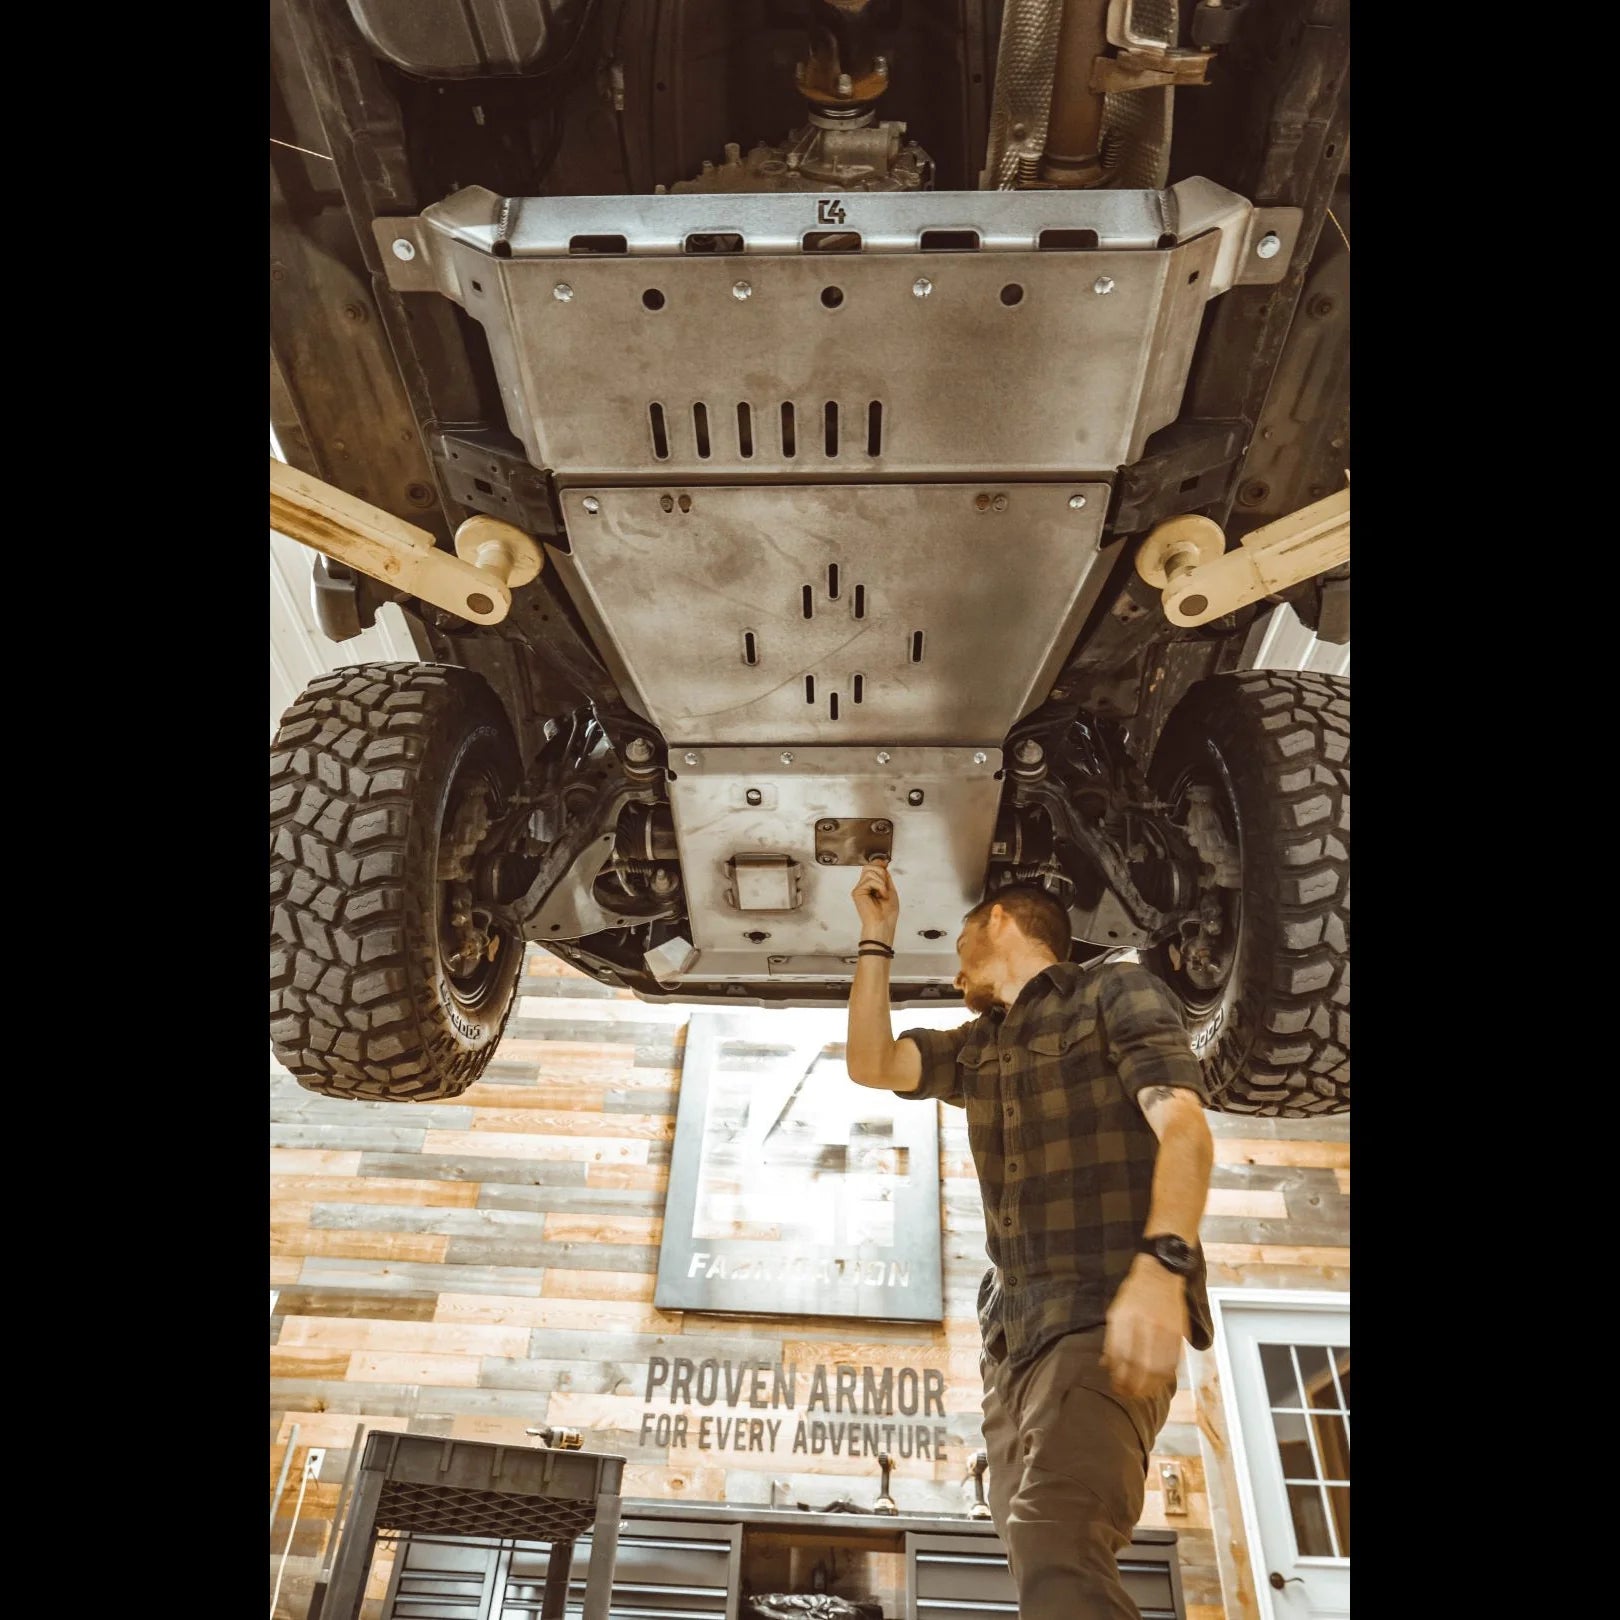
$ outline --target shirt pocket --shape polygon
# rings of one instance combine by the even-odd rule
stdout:
[[[1080,1050],[1094,1039],[1098,1015],[1093,1011],[1068,1020],[1062,1028],[1033,1035],[1028,1042],[1029,1048],[1041,1061],[1038,1067],[1049,1068],[1054,1057],[1064,1063],[1078,1060]]]
[[[1100,1058],[1097,1014],[1092,1010],[1068,1021],[1061,1029],[1047,1031],[1031,1036],[1027,1044],[1031,1058],[1024,1072],[1022,1088],[1038,1109],[1063,1110],[1086,1104],[1095,1107],[1102,1103],[1107,1093],[1107,1076]]]
[[[964,1098],[969,1110],[970,1120],[987,1119],[995,1113],[999,1097],[1000,1054],[993,1041],[970,1041],[960,1049],[957,1060]]]

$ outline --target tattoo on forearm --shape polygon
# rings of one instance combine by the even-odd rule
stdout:
[[[1144,1089],[1139,1095],[1139,1101],[1144,1112],[1158,1105],[1169,1101],[1176,1096],[1179,1088],[1168,1086],[1157,1086]]]

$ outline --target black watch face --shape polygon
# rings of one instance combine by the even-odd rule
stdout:
[[[1160,1258],[1176,1269],[1190,1269],[1194,1259],[1194,1252],[1191,1245],[1176,1237],[1165,1237],[1156,1240],[1154,1246]]]

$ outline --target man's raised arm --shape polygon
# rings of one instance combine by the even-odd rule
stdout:
[[[899,1092],[915,1091],[922,1078],[922,1053],[910,1038],[893,1039],[889,998],[889,957],[869,949],[857,958],[849,1005],[846,1067],[852,1079],[865,1086]],[[861,939],[892,946],[898,922],[899,899],[885,861],[879,859],[863,867],[853,893],[861,929]]]

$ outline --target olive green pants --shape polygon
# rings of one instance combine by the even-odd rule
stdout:
[[[1018,1596],[1019,1620],[1139,1620],[1139,1612],[1121,1583],[1115,1555],[1128,1544],[1143,1508],[1149,1455],[1168,1414],[1173,1386],[1148,1400],[1116,1395],[1101,1361],[1103,1327],[1060,1338],[1029,1365],[1015,1370],[986,1352],[982,1353],[984,1436],[988,1458],[988,1494],[994,1520],[1007,1553]]]

